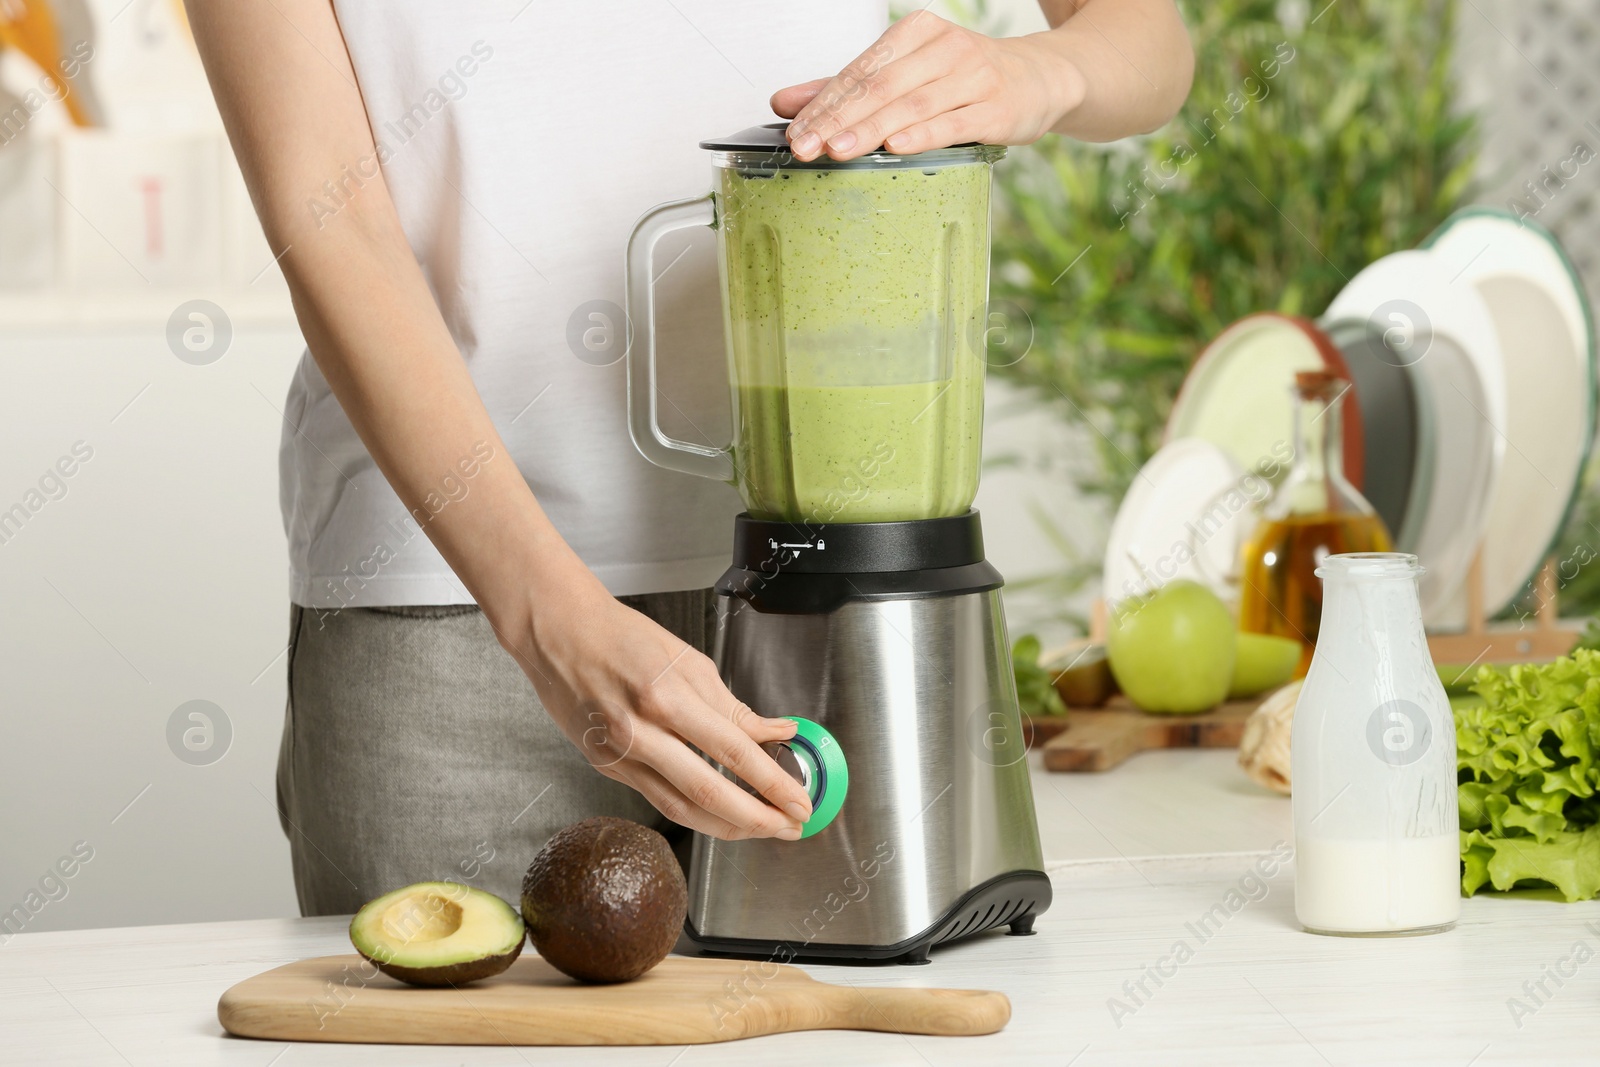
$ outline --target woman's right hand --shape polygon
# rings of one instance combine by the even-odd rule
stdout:
[[[639,791],[669,820],[727,841],[758,836],[797,840],[812,808],[804,788],[758,746],[792,737],[797,726],[791,719],[759,717],[725,688],[711,660],[644,615],[618,602],[586,570],[574,586],[557,594],[546,586],[533,613],[530,640],[519,648],[502,639],[532,681],[549,715],[598,771]],[[732,771],[771,803],[766,803],[716,771],[700,753]]]

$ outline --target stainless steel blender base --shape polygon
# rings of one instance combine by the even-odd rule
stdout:
[[[926,961],[930,947],[1003,925],[1025,934],[1052,898],[1042,859],[999,592],[993,588],[978,592],[848,601],[824,614],[762,612],[730,594],[719,596],[719,632],[714,656],[731,691],[763,715],[813,718],[835,736],[849,762],[849,790],[840,814],[825,830],[801,841],[753,840],[727,842],[696,835],[690,871],[687,935],[705,951],[739,956]]]

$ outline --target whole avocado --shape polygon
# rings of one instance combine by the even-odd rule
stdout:
[[[673,852],[662,834],[629,820],[610,817],[592,817],[553,834],[530,866],[523,881],[521,909],[531,942],[545,960],[564,973],[586,983],[612,983],[633,980],[657,965],[673,949],[683,925],[687,906],[687,885]]]

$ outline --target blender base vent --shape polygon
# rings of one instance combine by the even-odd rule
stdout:
[[[995,877],[967,892],[924,932],[904,941],[888,946],[826,944],[788,940],[713,938],[700,936],[688,920],[685,924],[685,935],[704,956],[841,963],[929,963],[931,948],[1003,926],[1010,926],[1010,935],[1032,935],[1035,917],[1049,907],[1053,895],[1048,877],[1041,871],[1017,871]]]

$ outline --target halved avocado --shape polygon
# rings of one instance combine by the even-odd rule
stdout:
[[[1054,686],[1068,707],[1101,707],[1117,689],[1110,668],[1106,648],[1103,644],[1088,643],[1075,646],[1045,668],[1053,677]]]
[[[504,972],[519,955],[526,939],[522,917],[505,901],[482,890],[452,882],[423,882],[397,889],[370,901],[353,917],[349,934],[356,950],[387,975],[415,986],[458,986]]]

